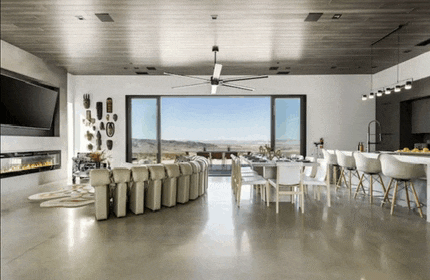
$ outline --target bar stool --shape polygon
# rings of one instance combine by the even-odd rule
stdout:
[[[391,215],[393,214],[399,183],[400,182],[404,182],[405,191],[408,207],[411,210],[410,203],[408,185],[409,185],[414,196],[417,208],[422,219],[423,215],[420,203],[412,181],[414,179],[416,179],[427,176],[423,164],[416,164],[408,163],[397,160],[394,156],[386,154],[381,154],[379,157],[381,164],[382,169],[382,173],[386,176],[391,178],[390,182],[384,196],[381,206],[383,206],[391,188],[393,181],[396,181],[395,189],[394,190],[391,208]]]
[[[370,199],[370,203],[374,202],[373,201],[373,176],[378,176],[376,179],[377,182],[379,177],[379,182],[381,185],[385,194],[386,190],[382,179],[380,173],[382,172],[380,160],[371,158],[365,156],[359,152],[354,152],[353,154],[356,164],[357,171],[362,172],[354,197],[355,199],[360,190],[360,186],[364,194],[365,194],[363,183],[364,176],[366,175],[370,176],[369,191]]]
[[[351,195],[352,185],[352,172],[355,171],[359,179],[359,175],[356,166],[355,160],[353,156],[349,156],[342,152],[338,150],[336,150],[336,152],[338,163],[341,168],[341,172],[339,180],[337,184],[337,188],[338,186],[339,188],[342,183],[342,179],[343,180],[347,188],[349,188],[350,195]],[[345,170],[349,171],[349,187],[345,175]]]

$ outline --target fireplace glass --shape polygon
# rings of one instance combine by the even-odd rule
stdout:
[[[61,168],[61,150],[56,151],[46,151],[26,152],[4,153],[0,155],[1,163],[1,178],[22,175],[31,173],[47,171]]]

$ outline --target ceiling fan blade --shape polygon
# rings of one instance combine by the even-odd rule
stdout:
[[[226,84],[225,82],[220,85],[224,86],[238,89],[250,91],[254,91],[254,89],[253,88],[241,86],[233,84]]]
[[[212,85],[211,88],[211,94],[216,94],[217,92],[218,85]]]
[[[222,65],[220,64],[215,64],[214,68],[213,79],[219,80],[222,68]]]
[[[181,88],[190,87],[204,85],[206,85],[210,83],[211,82],[207,81],[205,82],[200,83],[185,85],[179,86],[175,86],[171,88],[173,89]]]
[[[232,78],[223,80],[223,82],[242,81],[246,80],[259,79],[264,78],[268,78],[268,76],[267,75],[263,75],[261,76],[254,76],[238,78]]]
[[[186,75],[176,74],[165,72],[163,73],[166,75],[175,76],[188,78],[193,79],[208,81],[210,81],[206,78],[204,78],[192,76]]]

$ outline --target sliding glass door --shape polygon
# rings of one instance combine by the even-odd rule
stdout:
[[[301,145],[302,129],[304,129],[301,124],[301,98],[281,98],[277,97],[274,101],[275,129],[275,150],[280,150],[282,154],[289,157],[293,154],[299,155],[302,154],[301,149]]]
[[[128,100],[128,106],[129,120],[127,126],[128,141],[129,141],[127,157],[127,162],[156,163],[159,161],[158,156],[159,151],[158,134],[158,128],[159,124],[158,117],[158,110],[159,98],[133,98]]]

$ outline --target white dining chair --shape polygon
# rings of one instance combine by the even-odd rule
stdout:
[[[327,164],[326,162],[316,163],[316,161],[312,167],[316,167],[316,172],[315,177],[308,176],[307,177],[305,173],[302,180],[302,185],[307,186],[312,185],[313,187],[314,199],[316,195],[317,192],[318,201],[320,200],[321,194],[321,187],[326,187],[327,189],[327,203],[328,207],[331,207],[331,201],[330,186],[327,182],[326,178],[327,174]]]
[[[276,179],[268,179],[268,183],[272,186],[276,188],[276,213],[279,213],[279,195],[290,195],[293,201],[298,195],[300,200],[299,206],[301,209],[302,213],[304,213],[304,193],[303,184],[301,183],[302,171],[302,164],[295,162],[278,162],[277,164]]]
[[[241,168],[240,158],[237,158],[233,160],[232,161],[235,166],[234,169],[234,173],[232,173],[232,178],[230,179],[234,180],[232,184],[235,197],[237,202],[237,206],[240,207],[241,191],[243,185],[249,185],[253,187],[254,185],[262,186],[265,191],[266,195],[267,198],[268,196],[268,183],[266,179],[259,175],[255,175],[250,174],[245,176],[242,175]],[[269,202],[270,201],[266,200],[267,206],[269,206]]]

